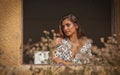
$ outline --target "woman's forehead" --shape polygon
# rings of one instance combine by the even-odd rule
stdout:
[[[64,19],[62,23],[71,22],[71,20],[69,19]]]
[[[70,23],[74,23],[70,20],[68,19],[64,19],[66,20],[63,20],[62,25],[65,24]]]

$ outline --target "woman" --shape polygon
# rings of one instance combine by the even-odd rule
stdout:
[[[55,46],[56,44],[55,50],[53,52],[53,61],[58,64],[70,65],[75,64],[85,64],[90,63],[89,57],[90,58],[92,56],[91,51],[91,43],[90,41],[84,34],[81,27],[80,26],[78,18],[74,15],[73,14],[69,14],[64,16],[63,17],[60,22],[59,28],[61,36],[61,37],[56,39],[55,42]]]

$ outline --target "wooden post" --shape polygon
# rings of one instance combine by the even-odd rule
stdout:
[[[120,0],[116,0],[116,13],[117,25],[117,29],[118,41],[120,44]]]

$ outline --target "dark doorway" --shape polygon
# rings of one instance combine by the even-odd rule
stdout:
[[[23,33],[24,33],[23,37],[24,41],[23,39],[24,44],[27,43],[29,38],[31,38],[33,39],[33,43],[39,41],[40,38],[43,34],[43,30],[57,29],[55,30],[57,30],[61,16],[67,13],[72,12],[77,14],[77,15],[80,19],[81,24],[83,27],[88,37],[92,38],[93,39],[95,44],[100,45],[99,39],[101,38],[99,37],[105,37],[105,38],[110,35],[111,35],[111,0],[68,0],[51,0],[53,1],[45,0],[34,0],[36,1],[30,0],[23,0]]]
[[[57,30],[58,29],[59,21],[63,15],[64,15],[71,12],[76,14],[80,20],[80,22],[85,31],[87,36],[92,39],[93,39],[94,43],[92,43],[99,46],[99,47],[103,46],[100,42],[100,38],[102,37],[106,38],[111,35],[111,0],[33,0],[23,0],[23,43],[24,45],[27,44],[28,40],[30,41],[29,38],[32,38],[32,40],[31,44],[33,44],[40,41],[41,36],[43,36],[43,31],[45,30],[49,31],[49,30],[53,29]],[[27,54],[27,49],[23,51],[23,61],[24,63],[28,63],[34,60],[32,56],[33,56],[33,53],[31,53]]]

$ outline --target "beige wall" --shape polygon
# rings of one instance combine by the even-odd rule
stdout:
[[[0,60],[1,64],[4,64],[8,66],[17,66],[21,65],[21,53],[20,48],[22,44],[22,21],[21,16],[22,18],[21,11],[21,0],[0,0],[0,51],[3,51],[4,52],[3,55],[2,55]]]
[[[22,48],[21,50],[22,46],[22,5],[21,0],[0,0],[0,52],[1,54],[3,52],[2,56],[0,53],[0,64],[1,65],[6,66],[4,67],[2,67],[5,68],[6,69],[3,71],[0,66],[0,75],[4,75],[5,73],[10,74],[8,73],[12,74],[14,69],[16,75],[32,75],[33,70],[32,72],[29,71],[30,65],[23,65],[22,62]],[[58,70],[62,70],[61,68],[62,68],[65,70],[64,73],[67,69],[71,70],[71,68],[69,68],[61,67],[60,69],[57,69],[57,67],[52,66],[54,67],[52,71],[54,72],[56,69]],[[100,75],[104,75],[108,72],[104,72],[104,69],[100,69],[101,66],[98,66],[97,69],[98,70],[103,74]],[[90,70],[87,72],[85,73],[89,73],[85,75],[90,75],[91,68],[86,66],[86,71]],[[41,70],[41,66],[36,65],[40,68],[40,69],[35,69],[36,72],[41,71]],[[119,22],[118,23],[120,28],[120,14],[118,14],[119,16],[118,18]],[[83,66],[79,66],[81,67],[77,67],[78,69],[83,68]],[[48,66],[42,66],[44,68],[46,68],[46,70]],[[43,75],[42,72],[41,73],[41,75]],[[118,13],[120,12],[120,9],[119,11]],[[74,68],[76,68],[75,65]],[[47,72],[50,73],[50,72],[51,71]],[[7,67],[9,68],[6,68],[5,67]],[[45,70],[44,72],[46,73]],[[35,67],[34,65],[33,67]],[[49,67],[48,69],[50,69]],[[119,31],[120,33],[120,30]],[[7,71],[9,72],[6,72]]]

